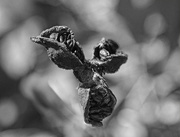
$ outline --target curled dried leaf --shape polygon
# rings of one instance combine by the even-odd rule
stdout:
[[[128,58],[127,54],[126,54],[123,52],[118,50],[119,46],[116,42],[110,39],[107,40],[103,38],[100,42],[96,48],[95,46],[94,52],[94,56],[92,60],[90,62],[97,67],[94,67],[95,71],[96,71],[101,74],[106,73],[115,73],[119,69],[122,64],[126,63],[126,62]]]
[[[80,99],[81,105],[83,106],[84,112],[84,116],[85,122],[92,125],[93,126],[99,126],[97,127],[103,126],[102,121],[105,118],[112,114],[114,108],[117,101],[111,90],[107,87],[99,86],[94,86],[96,87],[88,88],[80,87],[78,88],[78,92]]]
[[[44,31],[40,34],[40,36],[35,37],[31,37],[31,40],[36,43],[40,44],[46,48],[48,53],[49,58],[59,67],[65,69],[74,69],[74,68],[82,66],[85,59],[83,52],[78,42],[74,39],[74,35],[72,31],[68,27],[64,26],[55,26],[51,28]]]

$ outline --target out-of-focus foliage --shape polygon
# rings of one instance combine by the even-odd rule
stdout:
[[[90,137],[94,136],[105,137],[117,137],[121,136],[126,137],[171,137],[180,136],[180,50],[180,20],[179,16],[180,10],[180,0],[89,0],[91,1],[78,0],[0,0],[0,103],[0,136],[5,137],[19,137],[23,136],[34,137],[60,137]],[[102,37],[110,38],[118,42],[120,46],[129,56],[127,63],[114,75],[107,75],[106,78],[110,87],[118,99],[118,103],[112,116],[105,120],[105,126],[102,128],[93,128],[86,125],[83,121],[83,113],[78,98],[76,88],[78,84],[71,71],[66,71],[58,68],[49,61],[44,49],[29,40],[30,36],[37,36],[41,31],[55,25],[65,25],[69,27],[74,31],[76,38],[81,44],[87,58],[92,58],[92,50]]]

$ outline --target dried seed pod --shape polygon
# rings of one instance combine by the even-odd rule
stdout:
[[[72,31],[68,27],[64,26],[56,26],[42,32],[40,35],[40,36],[35,37],[31,37],[31,40],[34,42],[42,45],[47,49],[48,55],[53,62],[61,68],[68,69],[74,69],[83,65],[85,58],[82,50],[78,42],[74,39],[74,35]]]
[[[92,65],[97,66],[93,68],[95,71],[101,74],[106,73],[114,73],[119,69],[122,64],[126,63],[128,56],[124,52],[120,51],[117,50],[119,46],[118,45],[117,43],[110,39],[106,40],[103,38],[100,42],[96,48],[95,46],[94,52],[94,56],[92,60],[90,61]]]
[[[80,99],[81,105],[83,106],[84,112],[84,119],[86,123],[91,124],[93,125],[91,126],[103,126],[102,121],[105,118],[112,114],[114,108],[117,101],[111,90],[107,87],[100,86],[96,86],[89,88],[84,88],[83,85],[78,88],[78,92]]]

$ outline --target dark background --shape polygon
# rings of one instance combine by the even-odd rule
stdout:
[[[64,137],[123,137],[180,137],[180,42],[180,0],[88,0],[90,1],[79,0],[0,0],[0,137]],[[84,51],[86,58],[91,58],[94,48],[102,37],[110,38],[119,43],[120,47],[129,57],[127,63],[122,66],[119,71],[114,74],[108,74],[105,77],[111,89],[116,96],[118,100],[114,113],[104,121],[104,128],[93,128],[83,122],[83,112],[78,99],[77,90],[78,82],[74,77],[72,71],[61,70],[48,59],[45,49],[38,45],[31,42],[29,38],[37,35],[43,30],[56,25],[65,25],[71,28],[75,34],[75,38],[79,41]]]

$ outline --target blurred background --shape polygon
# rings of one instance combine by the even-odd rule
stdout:
[[[0,137],[122,137],[180,137],[180,33],[180,0],[90,0],[88,1],[80,0],[0,0]],[[114,113],[109,117],[105,119],[103,128],[94,128],[84,123],[83,116],[83,112],[78,100],[77,90],[78,82],[73,75],[72,71],[68,71],[60,69],[51,62],[48,58],[44,48],[31,42],[29,38],[32,36],[37,36],[43,30],[51,27],[55,25],[65,25],[71,28],[75,34],[76,39],[80,42],[84,51],[86,58],[91,59],[94,48],[102,37],[110,38],[119,43],[120,49],[127,53],[129,57],[127,63],[121,66],[120,70],[114,74],[109,74],[105,76],[110,88],[116,96],[118,100]]]

